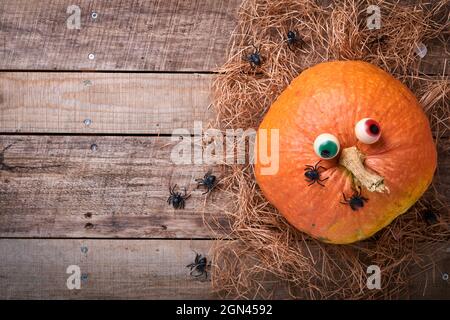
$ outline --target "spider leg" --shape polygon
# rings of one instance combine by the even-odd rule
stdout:
[[[320,169],[327,170],[325,167],[321,166],[320,166],[316,168],[318,169],[316,170]]]
[[[313,168],[316,170],[317,170],[318,166],[322,160],[319,160],[314,166]]]
[[[320,182],[324,180],[317,180],[317,183],[323,187],[325,187],[325,185]],[[325,178],[325,180],[326,180],[326,179]]]
[[[329,178],[330,177],[328,177],[326,178],[317,180],[321,182],[328,180]]]
[[[13,146],[13,144],[9,144],[11,145],[6,146],[0,153],[4,153],[6,151],[11,147]]]
[[[293,47],[292,49],[293,44],[292,41],[288,41],[290,40],[286,41],[288,42],[288,48],[292,51],[294,51]]]
[[[312,182],[307,185],[310,186],[317,182],[317,180],[313,180]]]
[[[210,168],[204,176],[204,178],[206,178],[212,174],[212,170]]]
[[[348,201],[344,193],[342,193],[345,203],[348,203]]]

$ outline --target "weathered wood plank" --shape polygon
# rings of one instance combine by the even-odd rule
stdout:
[[[206,202],[201,190],[195,190],[195,179],[203,176],[209,168],[213,168],[216,175],[221,175],[217,168],[197,164],[176,165],[171,160],[171,152],[178,141],[172,141],[170,137],[72,136],[13,136],[0,136],[0,202],[0,237],[75,237],[102,238],[106,237],[159,238],[201,238],[213,236],[202,220],[202,212],[206,214],[207,219],[218,219],[226,229],[227,224],[223,214],[230,198],[222,192],[215,191]],[[174,210],[166,203],[169,184],[177,184],[192,191],[192,197],[188,199],[184,210]],[[450,184],[450,153],[442,151],[439,161],[438,188],[448,197],[447,189]]]
[[[142,134],[171,134],[174,129],[185,128],[193,132],[194,122],[201,122],[204,128],[216,117],[212,107],[211,86],[214,76],[202,74],[176,74],[102,73],[30,72],[17,73],[13,72],[0,72],[0,133],[51,133]],[[83,123],[87,119],[91,120],[90,126]]]
[[[195,178],[202,178],[208,168],[213,168],[216,175],[220,177],[219,169],[206,165],[175,165],[171,160],[170,154],[177,141],[171,141],[171,137],[118,137],[96,136],[0,136],[0,184],[0,237],[52,237],[125,238],[203,238],[212,236],[210,230],[203,224],[202,213],[207,219],[218,219],[226,227],[226,222],[222,214],[227,202],[226,194],[214,191],[207,200],[202,189],[196,190]],[[192,195],[186,202],[184,210],[174,210],[166,201],[169,195],[169,184],[187,188]]]
[[[413,298],[420,299],[443,299],[450,300],[450,282],[449,278],[450,272],[450,242],[447,248],[435,262],[432,269],[425,272],[419,273],[415,277],[411,279],[409,288],[413,294]]]
[[[164,1],[146,0],[120,1],[122,0],[98,1],[81,0],[76,3],[80,11],[80,29],[71,29],[67,28],[67,19],[74,13],[67,8],[75,4],[69,0],[56,1],[50,0],[2,0],[0,4],[0,49],[0,69],[7,70],[17,69],[24,70],[134,70],[157,71],[212,71],[225,62],[227,46],[231,33],[237,22],[236,13],[242,0],[197,0],[193,1],[171,0]],[[428,74],[441,74],[445,65],[449,71],[447,49],[438,41],[427,41],[428,55],[422,60],[421,71]],[[92,12],[97,13],[97,19],[92,19]],[[92,59],[88,59],[90,54],[94,55]]]
[[[150,240],[144,241],[124,240],[38,240],[0,239],[0,299],[96,299],[210,299],[215,297],[210,288],[210,280],[192,278],[186,265],[193,263],[194,251],[204,254],[208,253],[211,241],[185,240],[181,241],[169,240]],[[69,276],[66,271],[70,265],[80,266],[81,276],[81,289],[68,290],[66,283]]]
[[[69,0],[58,1],[50,0],[2,0],[0,6],[0,69],[91,70],[136,70],[159,71],[209,71],[224,63],[224,52],[235,23],[235,14],[241,0],[197,0],[193,1],[173,0],[94,1],[86,0],[73,1]],[[80,29],[68,29],[67,18],[71,27],[75,11],[67,8],[74,5],[78,6],[80,14]],[[97,13],[97,19],[92,19],[92,12]],[[89,59],[90,53],[94,54],[94,59]]]
[[[212,292],[210,279],[192,278],[186,265],[192,262],[195,255],[194,251],[208,256],[212,243],[208,240],[84,240],[67,239],[63,240],[33,239],[0,239],[0,299],[97,299],[210,299],[218,297]],[[447,251],[436,263],[434,270],[422,273],[419,277],[411,280],[411,297],[420,299],[435,298],[450,299],[450,282],[443,279],[443,274],[448,272],[450,265],[450,251]],[[81,290],[69,290],[66,285],[69,275],[65,272],[70,265],[80,266],[81,280]],[[274,298],[290,298],[281,283],[277,287]]]
[[[206,125],[214,116],[213,111],[207,108],[211,104],[210,91],[212,75],[192,74],[141,74],[119,73],[41,73],[37,72],[23,73],[2,72],[0,76],[0,132],[92,133],[163,134],[171,134],[174,129],[179,128],[192,129],[195,121],[201,121]],[[91,120],[90,126],[83,123],[87,119]]]

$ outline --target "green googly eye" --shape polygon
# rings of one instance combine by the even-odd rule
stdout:
[[[314,142],[314,150],[315,152],[320,158],[325,159],[329,159],[333,158],[338,154],[340,149],[340,145],[338,139],[333,135],[328,133],[324,133],[317,136],[317,137]]]

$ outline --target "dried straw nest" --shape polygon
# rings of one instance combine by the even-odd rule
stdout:
[[[441,76],[428,76],[418,70],[436,71],[436,67],[419,58],[416,52],[419,43],[443,45],[448,41],[448,17],[449,1],[443,0],[413,5],[398,2],[347,0],[334,1],[294,0],[245,0],[239,10],[238,25],[231,38],[228,60],[220,70],[214,85],[215,105],[218,116],[215,128],[257,128],[267,110],[292,79],[306,68],[323,61],[354,59],[364,60],[379,66],[399,79],[415,92],[430,120],[440,155],[450,155],[449,124],[450,111],[448,105],[450,90],[449,80],[445,76],[445,70],[440,69]],[[292,298],[351,299],[365,299],[406,297],[410,293],[408,282],[425,270],[433,268],[434,260],[450,242],[448,195],[449,183],[439,179],[440,171],[448,169],[441,164],[432,186],[415,206],[369,240],[350,245],[340,246],[324,244],[296,230],[265,200],[256,183],[251,165],[228,165],[220,187],[234,199],[234,205],[226,211],[232,228],[227,237],[234,240],[218,241],[214,248],[213,287],[223,296],[229,298],[275,298],[280,285],[285,287]],[[382,269],[382,290],[368,290],[366,286],[367,266],[376,264]],[[381,8],[381,28],[371,30],[366,27],[367,9],[372,3]],[[257,47],[263,60],[260,67],[254,68],[244,59]],[[290,49],[286,42],[286,34],[291,29],[302,37],[302,42]]]

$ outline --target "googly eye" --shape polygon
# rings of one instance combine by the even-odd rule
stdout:
[[[333,158],[338,154],[340,149],[340,145],[338,139],[333,135],[328,133],[324,133],[322,134],[321,134],[315,139],[313,147],[315,152],[320,158],[325,159],[329,159]]]
[[[355,134],[358,140],[366,144],[372,144],[378,141],[381,135],[381,128],[378,122],[373,119],[369,118],[364,118],[359,121],[355,126]]]

